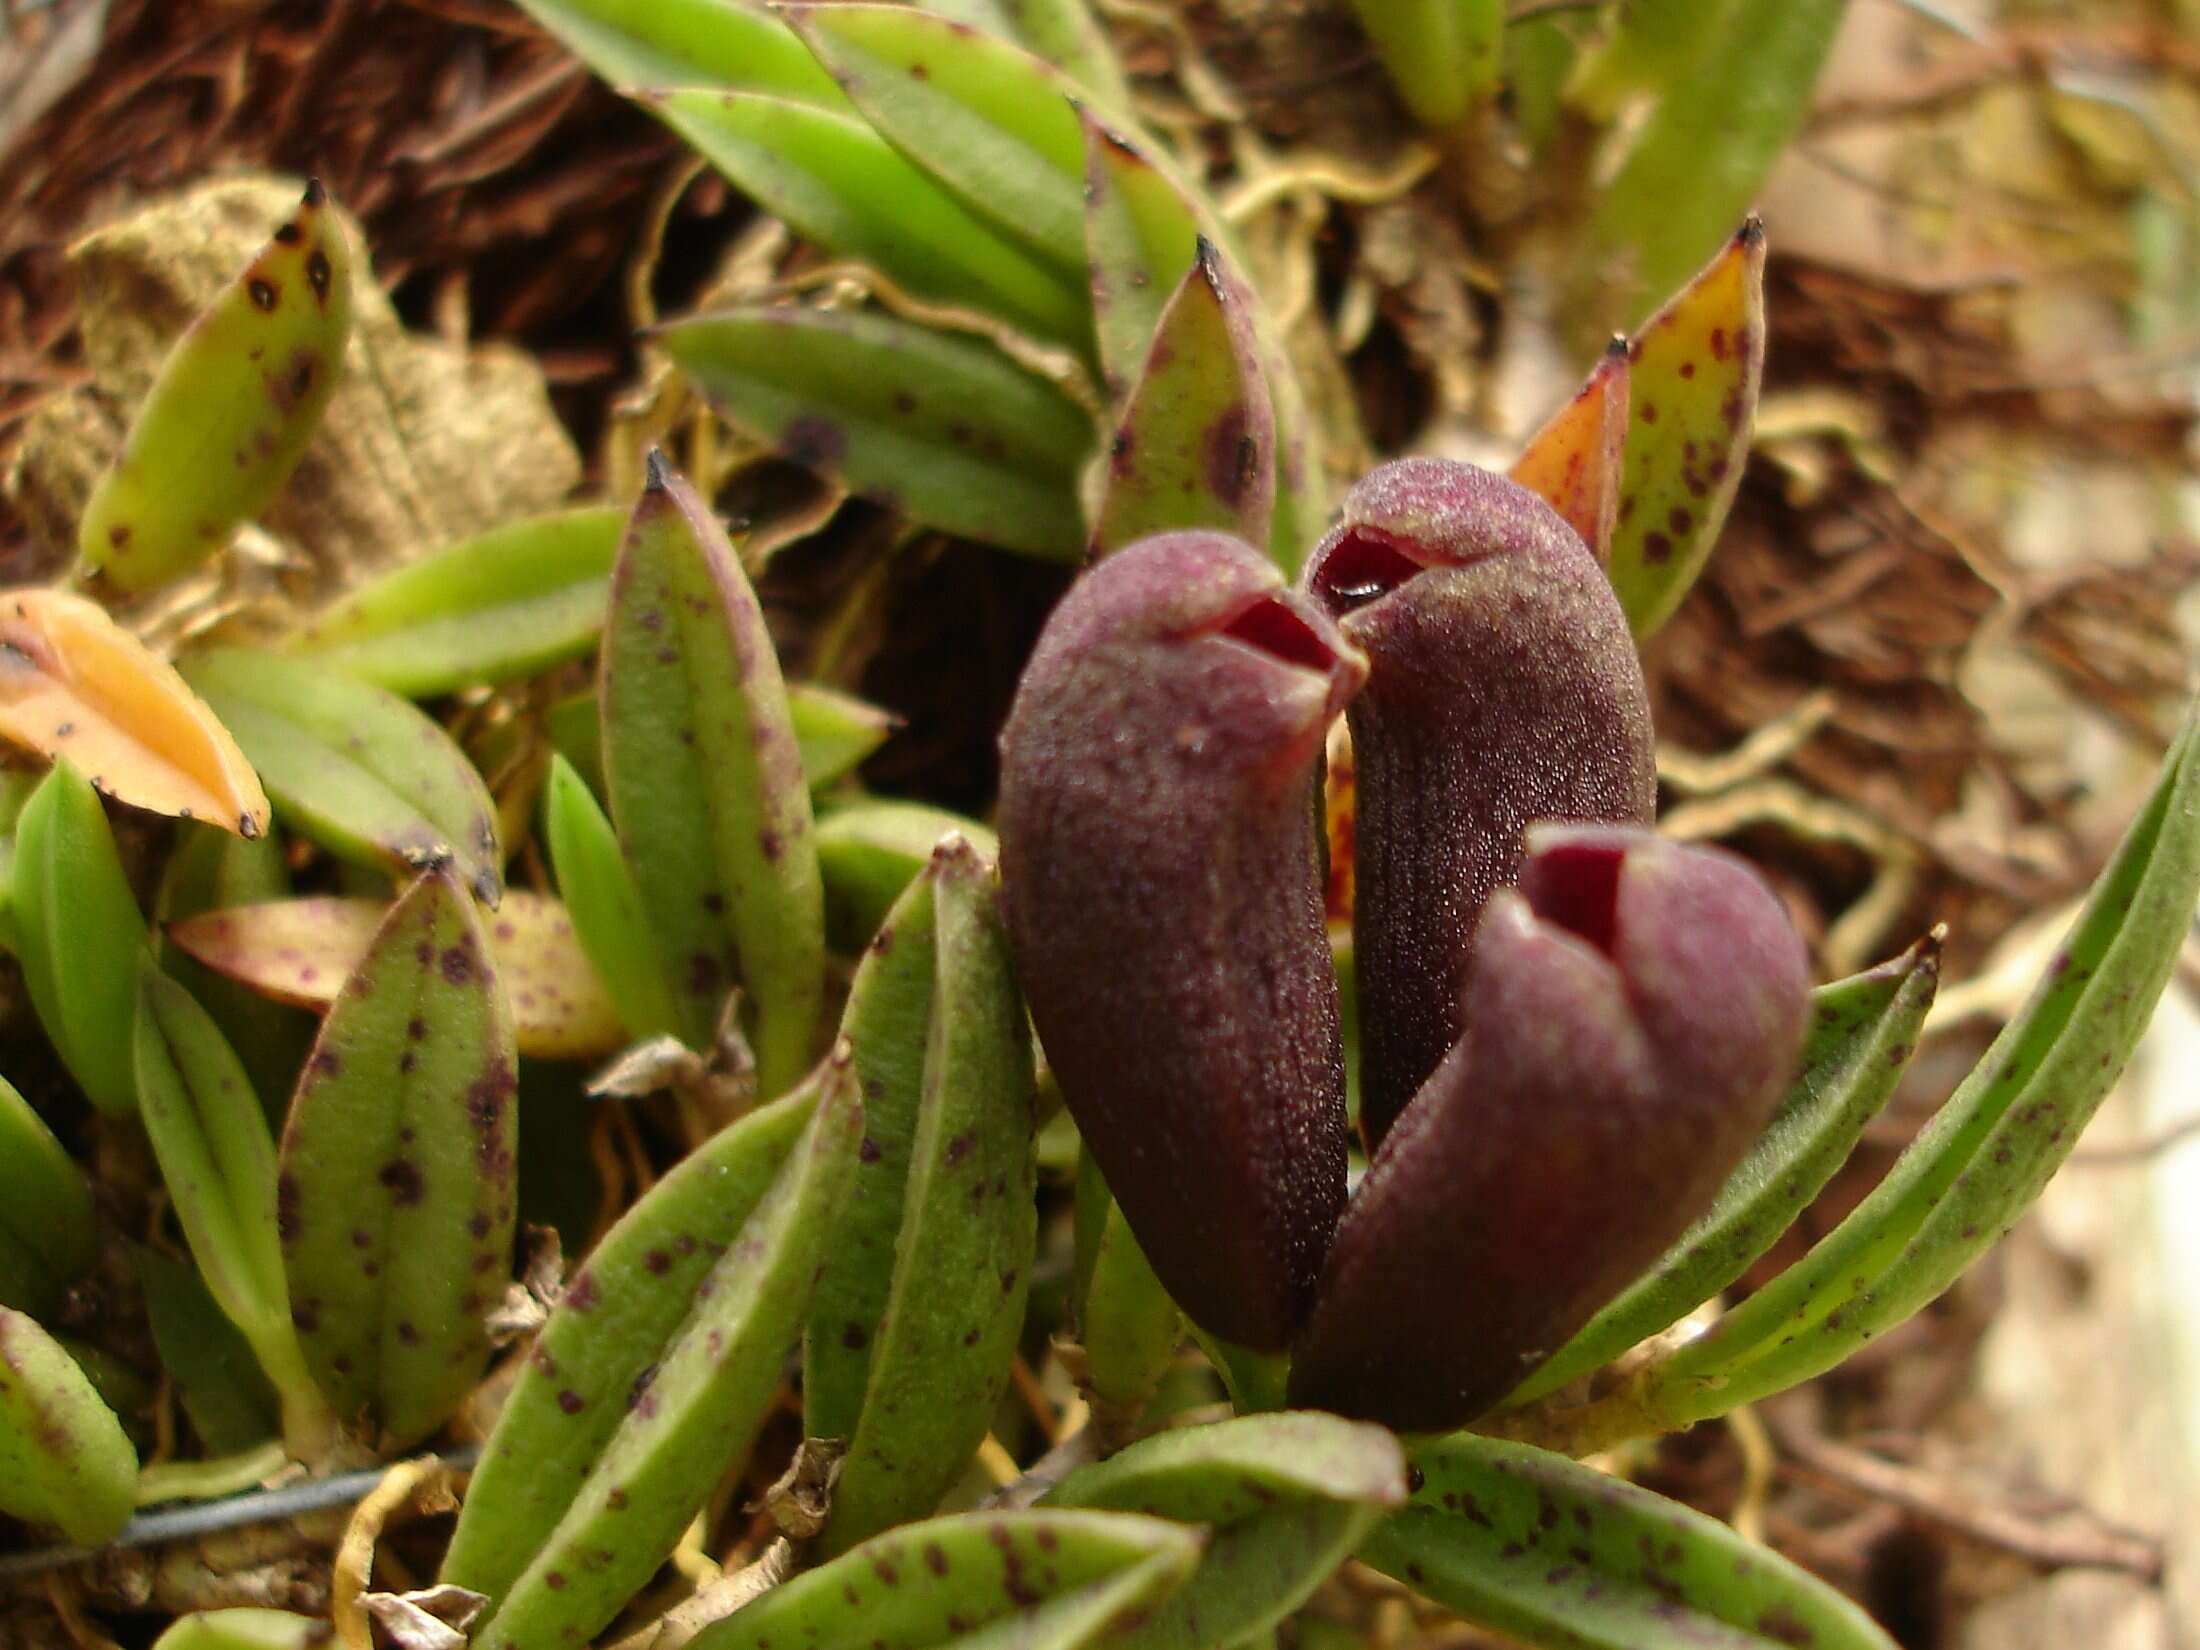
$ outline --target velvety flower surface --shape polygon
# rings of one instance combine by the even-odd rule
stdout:
[[[1179,532],[1142,539],[1093,568],[1057,606],[1028,666],[1003,735],[1000,828],[1004,910],[1034,1022],[1070,1109],[1158,1275],[1187,1313],[1213,1333],[1253,1347],[1281,1348],[1302,1320],[1346,1191],[1338,994],[1326,939],[1314,823],[1315,771],[1328,725],[1365,678],[1366,663],[1319,608],[1288,588],[1268,558],[1220,532]]]
[[[1654,748],[1646,690],[1626,621],[1594,554],[1545,501],[1503,477],[1454,461],[1414,457],[1382,466],[1346,495],[1338,523],[1308,560],[1304,585],[1370,659],[1370,678],[1348,711],[1357,772],[1355,951],[1361,997],[1362,1128],[1372,1149],[1463,1030],[1461,992],[1482,905],[1519,867],[1522,829],[1537,819],[1649,822],[1654,808]]]
[[[1334,1238],[1312,1318],[1293,1359],[1290,1400],[1421,1431],[1459,1426],[1487,1410],[1670,1245],[1709,1201],[1767,1123],[1800,1051],[1808,983],[1805,952],[1777,898],[1742,860],[1623,827],[1538,826],[1517,884],[1490,897],[1474,938],[1463,1036],[1426,1080],[1383,1143]]]

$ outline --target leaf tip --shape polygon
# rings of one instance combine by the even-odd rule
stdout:
[[[303,205],[309,208],[320,208],[327,202],[327,192],[318,176],[308,176],[302,199]]]
[[[1745,248],[1753,248],[1763,245],[1766,235],[1764,221],[1759,213],[1751,212],[1745,218],[1737,230],[1734,238],[1737,244]]]
[[[661,448],[653,445],[646,454],[644,492],[657,493],[668,490],[672,477],[671,468]]]

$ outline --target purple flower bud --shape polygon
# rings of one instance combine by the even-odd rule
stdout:
[[[1748,865],[1719,851],[1673,845],[1639,829],[1576,825],[1533,828],[1517,886],[1490,897],[1475,938],[1462,1037],[1418,1092],[1382,1145],[1337,1232],[1291,1375],[1290,1400],[1419,1431],[1458,1427],[1489,1408],[1661,1255],[1707,1205],[1768,1121],[1799,1054],[1808,985],[1804,952],[1778,900]]]
[[[1507,479],[1458,462],[1421,458],[1385,464],[1346,495],[1339,524],[1313,552],[1305,586],[1370,658],[1370,680],[1349,711],[1357,774],[1355,943],[1362,1025],[1362,1127],[1372,1149],[1463,1030],[1460,991],[1483,902],[1517,870],[1524,826],[1538,818],[1649,822],[1654,806],[1654,750],[1646,690],[1626,621],[1594,554],[1544,501]]]
[[[1071,1110],[1155,1271],[1187,1313],[1215,1334],[1250,1346],[1279,1349],[1302,1321],[1346,1192],[1343,1078],[1337,996],[1322,912],[1312,784],[1328,726],[1365,677],[1365,661],[1316,606],[1287,588],[1271,562],[1235,538],[1206,531],[1163,534],[1133,543],[1086,574],[1056,609],[1027,668],[1003,735],[1000,825],[1004,912],[1037,1031]]]

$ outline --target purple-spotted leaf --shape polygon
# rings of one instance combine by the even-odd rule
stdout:
[[[302,455],[336,386],[350,332],[353,259],[348,238],[318,182],[311,182],[297,211],[179,339],[160,369],[119,452],[85,507],[78,534],[82,576],[123,592],[140,592],[172,579],[225,548],[237,525],[265,510]]]
[[[520,0],[521,7],[609,84],[617,87],[722,85],[799,98],[831,109],[847,105],[829,77],[765,4],[747,0]]]
[[[818,1097],[801,1137],[726,1249],[686,1291],[677,1291],[667,1276],[649,1275],[634,1292],[673,1307],[672,1328],[624,1390],[598,1400],[614,1422],[547,1531],[529,1545],[520,1571],[472,1639],[475,1650],[509,1650],[590,1640],[649,1581],[770,1409],[808,1309],[821,1255],[828,1246],[860,1147],[864,1112],[844,1045],[822,1068]],[[637,1302],[602,1294],[596,1299],[603,1332],[628,1340]],[[577,1415],[565,1406],[560,1387],[557,1412],[572,1425],[590,1425],[586,1400]],[[445,1577],[493,1594],[492,1588],[464,1581],[447,1566]],[[522,1462],[522,1472],[540,1473],[541,1462]],[[576,1280],[561,1311],[575,1306]],[[629,1351],[650,1352],[647,1339]]]
[[[1085,544],[1075,480],[1096,439],[1091,421],[1074,402],[988,344],[880,314],[780,306],[725,310],[662,327],[653,336],[734,426],[873,501],[893,507],[913,521],[994,545],[1051,559],[1073,559]]]
[[[1085,246],[1101,365],[1112,408],[1120,413],[1146,362],[1164,307],[1196,255],[1201,236],[1241,263],[1228,230],[1201,195],[1149,146],[1080,110]],[[1307,436],[1309,417],[1295,372],[1268,313],[1248,291],[1243,309],[1272,415],[1274,454],[1273,506],[1265,536],[1256,539],[1287,572],[1295,571],[1319,530],[1326,509],[1319,466],[1310,461]]]
[[[441,1573],[443,1579],[501,1598],[551,1532],[625,1414],[628,1395],[646,1372],[663,1362],[670,1340],[786,1162],[816,1109],[817,1091],[809,1086],[720,1130],[664,1176],[620,1218],[573,1275],[512,1389],[477,1467]]]
[[[612,816],[673,985],[681,1036],[695,1050],[712,1046],[728,991],[740,986],[763,1094],[782,1093],[811,1065],[823,994],[823,913],[810,803],[780,669],[759,605],[723,528],[703,500],[653,453],[648,484],[635,509],[616,569],[601,663],[603,750]]]
[[[201,964],[278,1002],[325,1010],[363,959],[391,907],[388,901],[359,897],[321,896],[215,909],[169,924],[167,939]],[[518,1052],[551,1059],[594,1058],[614,1051],[625,1041],[616,1009],[576,936],[566,907],[549,897],[515,889],[485,921],[491,955],[510,1000]]]
[[[340,1415],[397,1449],[433,1431],[474,1386],[489,1348],[485,1317],[500,1301],[509,1268],[515,1209],[516,1075],[510,1011],[471,899],[447,871],[421,877],[389,911],[331,1008],[300,1081],[281,1146],[278,1209],[293,1315],[310,1369]]]
[[[1589,1466],[1538,1449],[1462,1434],[1415,1450],[1415,1500],[1380,1526],[1362,1550],[1364,1561],[1475,1623],[1497,1629],[1521,1644],[1583,1650],[1764,1650],[1807,1645],[1822,1650],[1892,1650],[1892,1641],[1853,1603],[1805,1571],[1713,1519]]]
[[[944,839],[859,966],[842,1027],[865,1095],[866,1136],[849,1203],[820,1276],[805,1343],[804,1408],[807,1433],[849,1439],[819,1550],[830,1554],[933,1510],[962,1473],[992,1424],[1023,1324],[1034,1254],[1033,1069],[1029,1028],[1002,931],[992,865],[965,839]]]
[[[1112,405],[1120,407],[1141,371],[1175,281],[1195,260],[1201,229],[1197,208],[1178,183],[1150,160],[1140,147],[1087,111],[1079,111],[1084,143],[1085,232],[1092,303],[1103,376]]]
[[[292,1318],[278,1227],[276,1154],[261,1104],[240,1062],[206,1011],[145,952],[138,962],[135,1049],[139,1112],[199,1274],[281,1395],[285,1441],[296,1458],[316,1461],[334,1441],[334,1417],[305,1366]]]
[[[493,904],[500,895],[502,858],[493,803],[479,774],[443,729],[410,704],[381,688],[329,670],[317,662],[240,648],[215,648],[178,661],[185,680],[205,699],[257,768],[287,826],[343,859],[405,877],[417,871],[448,866],[484,900]]]
[[[769,1650],[776,1645],[869,1645],[874,1650],[1066,1650],[1112,1643],[1114,1634],[1180,1585],[1200,1560],[1202,1533],[1185,1525],[1127,1514],[1024,1509],[961,1514],[897,1527],[828,1563],[789,1579],[697,1635],[690,1650]]]
[[[1608,559],[1618,510],[1627,440],[1630,397],[1630,353],[1626,340],[1615,338],[1580,390],[1533,436],[1509,472],[1509,478],[1545,499],[1601,559]]]
[[[258,778],[229,733],[169,665],[90,601],[52,589],[21,589],[0,601],[0,737],[50,757],[66,754],[106,794],[130,805],[183,818],[198,818],[250,838],[265,832],[269,807]]]
[[[1259,545],[1267,540],[1275,493],[1275,423],[1254,331],[1252,294],[1212,243],[1200,238],[1194,258],[1160,318],[1144,363],[1104,460],[1104,483],[1091,541],[1094,554],[1103,555],[1150,533],[1192,528],[1217,528]]]
[[[926,804],[891,800],[866,799],[834,807],[820,817],[817,832],[818,856],[825,889],[828,935],[834,947],[855,953],[868,945],[892,906],[928,862],[935,847],[948,833],[962,834],[987,860],[997,862],[998,846],[992,831],[976,821]]]
[[[1624,471],[1607,569],[1638,641],[1656,631],[1679,606],[1712,551],[1740,484],[1754,418],[1764,357],[1764,232],[1753,217],[1707,267],[1639,330],[1631,345],[1630,409]]]

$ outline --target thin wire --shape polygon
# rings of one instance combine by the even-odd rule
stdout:
[[[60,1546],[0,1555],[0,1583],[75,1565],[113,1550],[161,1545],[234,1528],[278,1522],[301,1514],[358,1503],[382,1482],[390,1464],[328,1478],[135,1516],[110,1545],[99,1550]],[[453,1471],[464,1472],[477,1464],[481,1446],[467,1445],[441,1454],[440,1461]]]

